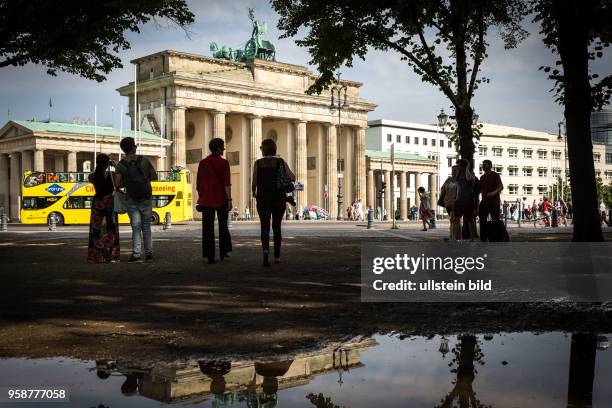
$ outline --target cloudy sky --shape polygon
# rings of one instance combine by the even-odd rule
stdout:
[[[257,19],[268,22],[268,37],[277,47],[277,61],[308,66],[309,56],[305,49],[297,47],[291,39],[278,39],[280,33],[276,26],[278,17],[266,0],[190,0],[189,4],[196,17],[188,38],[180,28],[151,24],[144,26],[140,34],[127,34],[132,47],[121,55],[125,68],[115,70],[101,83],[62,73],[55,77],[47,76],[44,67],[31,64],[24,67],[0,68],[0,107],[3,124],[10,108],[11,119],[46,119],[49,114],[49,98],[53,101],[52,120],[69,121],[76,117],[93,119],[94,105],[98,106],[99,123],[119,125],[119,106],[127,104],[127,99],[119,97],[116,89],[132,80],[133,70],[128,62],[132,59],[166,49],[209,55],[209,43],[213,41],[237,48],[250,39],[251,27],[247,12],[248,7],[254,7]],[[537,130],[556,132],[557,123],[562,117],[562,109],[553,102],[553,95],[548,91],[553,85],[537,67],[554,63],[553,54],[543,46],[537,27],[527,23],[531,36],[515,50],[504,50],[494,28],[489,33],[489,58],[484,62],[483,74],[492,80],[477,91],[473,104],[482,121]],[[345,68],[342,72],[344,78],[362,82],[361,95],[378,106],[368,119],[389,119],[420,123],[433,123],[441,107],[450,112],[450,104],[437,88],[420,80],[395,52],[370,51],[365,61],[357,60],[353,68]],[[609,51],[606,58],[593,67],[597,72],[610,74],[612,59]]]

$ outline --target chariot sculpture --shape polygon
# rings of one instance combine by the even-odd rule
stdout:
[[[266,22],[256,21],[253,8],[249,8],[249,18],[253,25],[253,29],[251,39],[246,42],[243,49],[233,49],[224,45],[221,47],[215,42],[210,43],[210,50],[215,58],[220,58],[232,61],[246,62],[255,59],[271,60],[275,62],[275,47],[271,42],[263,39],[263,35],[267,33],[267,26]]]

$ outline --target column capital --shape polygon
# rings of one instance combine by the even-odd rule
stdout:
[[[246,116],[247,118],[252,120],[255,119],[263,119],[263,116],[261,115],[251,114],[247,114]]]
[[[210,112],[215,115],[224,114],[224,115],[227,114],[227,111],[217,110],[211,110]]]
[[[291,119],[291,122],[295,124],[306,123],[308,123],[308,121],[301,119]]]
[[[187,110],[187,108],[186,106],[173,105],[169,106],[166,107],[174,111],[175,110]]]

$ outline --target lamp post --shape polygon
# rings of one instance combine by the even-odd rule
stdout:
[[[437,120],[438,126],[436,130],[436,146],[437,150],[436,165],[436,185],[439,190],[440,186],[440,156],[439,149],[440,141],[438,135],[438,129],[442,127],[443,138],[445,135],[445,127],[447,123],[448,119],[448,115],[444,113],[442,108],[440,112],[437,116]],[[432,207],[435,206],[436,210],[436,214],[439,214],[437,203],[433,203]]]
[[[338,77],[335,85],[330,88],[331,97],[330,112],[338,111],[338,121],[336,139],[337,137],[337,158],[338,180],[338,193],[337,197],[338,207],[337,220],[342,221],[343,219],[343,204],[342,181],[343,175],[341,171],[340,162],[341,164],[340,155],[341,121],[341,115],[342,109],[348,107],[347,94],[347,86],[340,83],[340,72],[337,73]]]
[[[568,184],[567,169],[567,135],[566,131],[564,133],[562,137],[562,127],[566,129],[565,126],[565,120],[563,120],[558,123],[558,136],[557,141],[561,141],[564,140],[564,176],[561,181],[565,180],[565,188],[567,189]],[[564,188],[562,183],[561,190],[561,196],[565,202],[565,194]]]

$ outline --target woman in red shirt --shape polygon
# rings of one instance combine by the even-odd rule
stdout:
[[[232,207],[230,172],[229,162],[222,157],[224,149],[224,141],[219,138],[214,138],[209,142],[210,155],[200,161],[197,175],[198,209],[203,213],[202,242],[203,257],[208,258],[208,264],[215,264],[215,258],[214,215],[217,214],[219,229],[220,260],[228,257],[232,249],[231,240],[228,227],[228,214]]]

